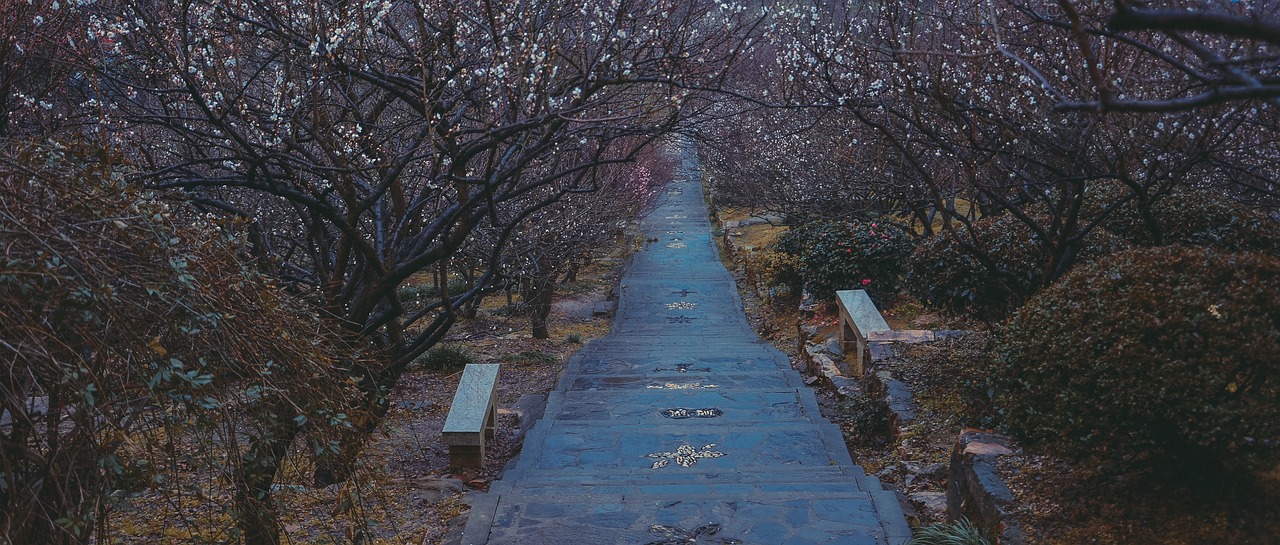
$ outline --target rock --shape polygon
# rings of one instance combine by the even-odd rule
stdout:
[[[805,352],[811,357],[821,353],[825,352],[822,346],[817,344],[808,344],[805,348]]]
[[[953,449],[949,468],[947,497],[948,503],[948,518],[955,519],[965,516],[976,525],[997,537],[996,543],[1003,545],[1021,545],[1027,541],[1022,531],[1012,491],[1000,477],[996,468],[997,458],[1012,452],[1005,437],[995,432],[967,428],[959,437]]]
[[[463,513],[449,520],[446,524],[447,530],[441,538],[440,544],[444,545],[461,545],[465,528],[469,518],[469,513]]]
[[[800,330],[802,334],[805,339],[814,337],[818,334],[819,330],[818,326],[810,325],[801,325]]]
[[[930,521],[942,521],[947,519],[947,494],[943,492],[922,491],[913,493],[908,496],[912,503],[920,506],[920,511],[924,518]]]
[[[964,337],[970,333],[970,331],[964,330],[939,330],[933,332],[936,340],[959,339]]]
[[[521,443],[524,437],[537,419],[541,418],[544,414],[548,396],[540,394],[524,394],[512,406],[511,411],[517,415],[517,428],[513,442]]]
[[[592,316],[597,317],[602,317],[612,315],[615,309],[615,304],[611,301],[603,301],[594,304],[592,307]]]
[[[882,392],[885,400],[890,410],[890,425],[895,428],[903,426],[913,421],[916,417],[918,408],[909,386],[905,383],[894,378],[889,371],[877,371],[874,376],[878,384],[874,390],[878,393]]]
[[[814,363],[819,371],[820,375],[826,378],[830,381],[835,377],[843,377],[843,374],[835,362],[824,354],[819,353],[814,356]]]
[[[946,464],[940,463],[934,463],[926,464],[910,461],[901,462],[905,470],[912,474],[932,477],[941,477],[946,475],[948,469]]]
[[[912,501],[907,495],[899,491],[895,491],[895,495],[902,510],[904,517],[908,519],[909,523],[913,525],[918,525],[923,523],[921,511],[916,507],[916,503]]]
[[[935,340],[934,332],[929,330],[888,330],[886,331],[874,331],[867,333],[866,337],[869,342],[897,342],[909,344],[928,342]]]
[[[439,478],[437,479],[425,479],[417,483],[417,490],[425,492],[435,494],[437,499],[445,495],[459,493],[466,491],[467,487],[462,480],[454,478]]]
[[[844,357],[845,353],[838,338],[830,338],[822,345],[822,349],[827,353],[837,358]]]
[[[992,455],[996,456],[1012,454],[1013,451],[1003,444],[992,443],[973,442],[966,445],[964,449],[964,454],[985,455]]]

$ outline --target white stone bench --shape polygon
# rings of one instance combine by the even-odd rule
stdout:
[[[476,468],[483,467],[486,440],[492,439],[496,431],[496,392],[499,364],[466,364],[464,371],[443,428],[442,440],[448,447],[451,466]]]
[[[839,339],[842,347],[847,353],[851,352],[855,354],[852,371],[855,376],[864,376],[870,358],[868,338],[877,333],[891,331],[889,326],[864,290],[842,290],[836,292],[840,315]]]

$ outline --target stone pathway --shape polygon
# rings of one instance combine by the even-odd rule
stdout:
[[[487,493],[475,496],[462,544],[806,545],[818,543],[900,545],[910,534],[895,497],[850,460],[839,430],[821,416],[814,397],[786,356],[755,336],[747,322],[732,278],[720,262],[711,235],[695,153],[684,148],[681,168],[641,227],[650,241],[634,258],[622,281],[620,302],[611,335],[585,346],[569,363],[548,403],[545,415],[528,434],[521,455]]]

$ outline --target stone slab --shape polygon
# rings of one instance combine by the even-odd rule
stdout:
[[[452,440],[464,442],[455,444],[464,444],[469,434],[477,434],[483,431],[488,413],[493,406],[500,364],[467,364],[465,368],[444,425],[443,432],[447,443]]]

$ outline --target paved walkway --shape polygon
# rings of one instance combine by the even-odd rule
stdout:
[[[476,496],[462,544],[677,545],[682,544],[804,545],[818,543],[900,545],[910,534],[895,497],[850,460],[839,430],[820,415],[815,398],[784,355],[755,336],[748,325],[732,278],[722,265],[713,242],[695,154],[685,148],[683,164],[657,207],[641,224],[651,242],[635,256],[622,282],[620,303],[611,335],[585,346],[569,364],[549,400],[544,418],[529,432],[520,457],[487,494]]]

